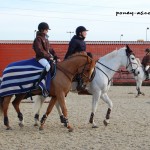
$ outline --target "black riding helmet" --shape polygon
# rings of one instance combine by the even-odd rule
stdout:
[[[150,53],[150,49],[148,47],[147,49],[146,47],[145,52]]]
[[[84,26],[80,26],[76,28],[76,34],[77,36],[81,34],[79,33],[82,33],[84,31],[88,31]]]
[[[41,22],[38,26],[38,30],[40,31],[45,30],[49,29],[47,30],[51,30],[49,27],[49,26],[46,22]]]

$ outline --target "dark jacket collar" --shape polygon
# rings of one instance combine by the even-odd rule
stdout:
[[[79,37],[81,36],[74,35],[72,39],[84,40],[86,38],[82,37]]]
[[[36,37],[39,36],[43,37],[44,38],[48,39],[50,37],[46,34],[38,31],[36,33]]]
[[[36,34],[36,38],[38,36],[45,37],[46,35],[47,34],[37,31]]]

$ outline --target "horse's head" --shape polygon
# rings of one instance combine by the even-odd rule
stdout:
[[[82,57],[82,62],[79,68],[78,69],[77,74],[79,74],[82,79],[83,82],[86,83],[90,81],[91,81],[92,76],[95,66],[95,61],[88,56],[87,53],[80,53],[78,56]]]
[[[125,60],[127,60],[126,64],[126,68],[129,72],[134,74],[135,75],[136,75],[136,71],[139,66],[139,64],[133,52],[129,47],[127,44],[125,51],[126,51],[126,55],[127,59]]]

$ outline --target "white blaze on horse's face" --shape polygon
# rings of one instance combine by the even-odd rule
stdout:
[[[130,54],[128,58],[127,56],[128,61],[127,59],[127,66],[126,66],[128,71],[131,72],[135,72],[135,71],[138,67],[138,63],[134,55],[132,53],[131,56]]]

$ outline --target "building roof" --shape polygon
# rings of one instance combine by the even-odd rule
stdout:
[[[32,44],[33,42],[33,40],[0,40],[0,44]],[[67,44],[70,42],[66,41],[50,41],[51,44]]]
[[[31,40],[0,40],[0,44],[30,44],[34,42]]]
[[[150,41],[86,41],[86,44],[95,45],[100,45],[98,44],[102,45],[106,45],[104,44],[109,45],[110,45],[114,44],[112,45],[125,44],[123,45],[128,44],[134,44],[138,45],[136,44],[140,45],[143,44],[141,45],[146,44],[150,44]],[[31,44],[34,42],[31,40],[0,40],[0,44]],[[50,41],[51,44],[67,44],[70,42],[68,41]]]

